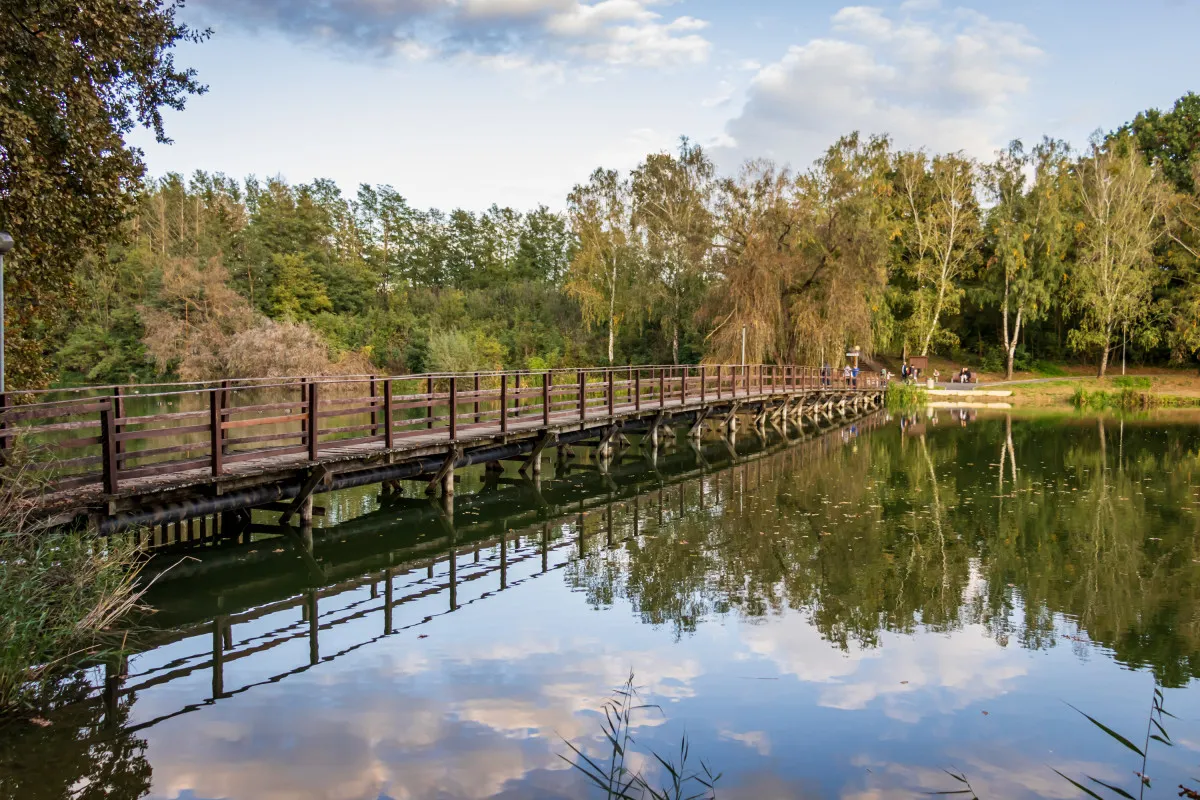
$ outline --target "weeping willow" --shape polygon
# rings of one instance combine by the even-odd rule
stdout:
[[[701,313],[711,325],[708,350],[713,360],[738,359],[745,329],[747,360],[793,363],[819,361],[840,362],[847,347],[858,346],[868,355],[873,351],[882,314],[889,250],[890,186],[887,180],[889,142],[880,136],[864,140],[855,134],[840,139],[808,172],[796,175],[765,160],[748,163],[737,177],[723,181],[718,209],[721,239],[716,260],[720,279],[714,284]]]

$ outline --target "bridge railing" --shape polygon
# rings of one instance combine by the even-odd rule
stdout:
[[[113,495],[160,476],[202,480],[287,459],[298,464],[373,449],[413,448],[536,428],[595,420],[657,408],[679,408],[718,401],[752,399],[805,391],[877,391],[880,377],[863,375],[850,380],[837,371],[825,376],[815,367],[771,365],[680,365],[449,373],[391,376],[312,376],[166,385],[97,387],[68,391],[65,399],[46,391],[0,394],[0,452],[6,463],[27,465],[42,486],[52,491],[91,489]]]

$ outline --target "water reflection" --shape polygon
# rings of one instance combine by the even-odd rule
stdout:
[[[311,551],[280,537],[202,556],[175,569],[156,587],[149,650],[132,658],[119,695],[68,705],[50,727],[4,740],[0,797],[59,797],[72,785],[104,787],[113,797],[586,797],[586,786],[559,758],[562,736],[593,753],[603,750],[597,708],[630,669],[665,714],[644,719],[636,734],[647,747],[672,748],[686,729],[697,754],[729,776],[722,797],[906,797],[953,788],[941,768],[954,764],[983,796],[1071,796],[1074,792],[1045,766],[1124,781],[1108,742],[1083,726],[1061,699],[1101,713],[1117,728],[1145,725],[1145,700],[1154,681],[1171,688],[1167,705],[1184,720],[1200,713],[1188,684],[1197,671],[1197,427],[1168,421],[956,415],[944,412],[902,420],[877,418],[798,443],[744,441],[739,455],[719,441],[667,451],[652,469],[634,454],[601,472],[581,458],[568,462],[541,484],[493,475],[472,476],[451,517],[426,500],[392,496],[370,503],[371,512],[316,535]],[[1162,754],[1155,773],[1184,780],[1197,756],[1184,747]],[[58,783],[34,781],[53,757]]]

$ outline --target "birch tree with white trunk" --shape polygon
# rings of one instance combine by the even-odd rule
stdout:
[[[633,300],[631,288],[638,264],[631,219],[630,186],[615,170],[597,169],[586,184],[576,186],[568,196],[568,215],[579,244],[568,269],[566,291],[579,301],[585,318],[589,324],[604,323],[607,328],[607,358],[610,365],[614,363],[616,331],[621,318]]]
[[[896,186],[901,223],[900,234],[903,241],[902,270],[913,283],[912,313],[908,326],[920,347],[920,355],[927,355],[935,344],[956,344],[956,336],[944,328],[945,319],[958,311],[963,292],[962,281],[972,272],[982,235],[978,203],[976,199],[977,164],[961,153],[939,155],[929,159],[923,151],[898,153],[895,164]]]
[[[1128,139],[1121,138],[1093,142],[1090,151],[1077,165],[1079,189],[1079,218],[1074,267],[1069,274],[1068,291],[1072,307],[1080,314],[1079,326],[1069,333],[1068,342],[1074,350],[1098,352],[1098,376],[1104,377],[1117,334],[1127,328],[1146,346],[1156,342],[1155,327],[1142,325],[1150,315],[1154,288],[1163,277],[1154,260],[1154,247],[1166,233],[1162,221],[1170,198],[1156,167],[1147,164]]]

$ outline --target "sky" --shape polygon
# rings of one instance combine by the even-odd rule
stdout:
[[[189,0],[180,17],[192,26],[212,28],[208,42],[180,46],[176,61],[195,68],[209,90],[166,118],[172,145],[157,144],[145,130],[129,137],[145,154],[150,173],[217,171],[236,177],[278,175],[296,183],[331,177],[348,193],[364,183],[391,185],[417,207],[485,209],[491,205],[562,208],[567,192],[599,166],[629,170],[648,153],[674,149],[683,135],[707,148],[724,174],[733,174],[746,159],[766,157],[803,170],[843,132],[887,133],[897,145],[988,158],[1014,137],[1033,142],[1048,134],[1082,147],[1095,129],[1112,130],[1148,107],[1166,108],[1187,91],[1200,90],[1200,0],[979,0],[961,5],[947,0],[906,0],[865,6],[814,0]]]

